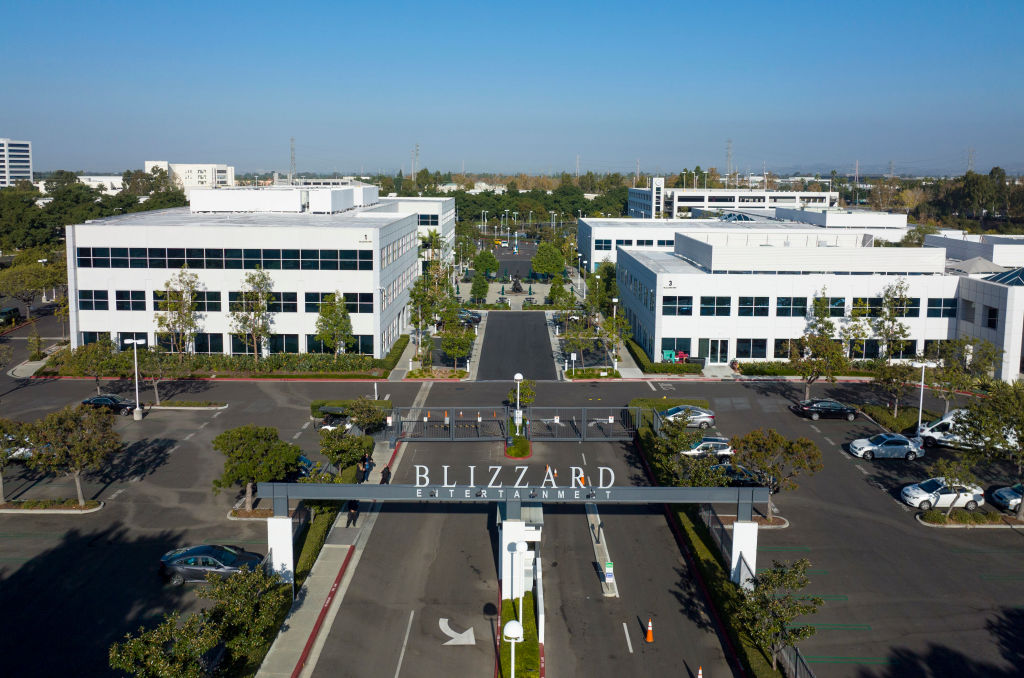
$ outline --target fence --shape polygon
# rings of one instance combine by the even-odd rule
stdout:
[[[779,662],[785,674],[789,678],[815,678],[815,674],[807,664],[803,656],[797,647],[793,646],[786,646],[780,654]]]
[[[529,439],[537,441],[629,441],[635,436],[640,418],[640,409],[632,407],[538,407],[531,406],[526,412],[526,429]]]
[[[709,530],[715,543],[718,547],[723,560],[727,565],[731,563],[732,539],[730,535],[719,518],[712,504],[701,504],[699,508],[700,516],[703,521]]]
[[[407,408],[394,408],[390,434],[392,440],[443,441],[482,441],[487,440],[504,441],[507,433],[507,427],[510,414],[508,408],[503,405],[498,407],[462,406]]]

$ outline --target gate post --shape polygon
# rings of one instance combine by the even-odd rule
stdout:
[[[730,557],[730,580],[743,588],[748,588],[747,581],[756,571],[756,562],[758,527],[757,523],[752,519],[752,504],[753,490],[749,488],[743,488],[738,491],[737,518],[733,525],[732,546]],[[741,557],[750,568],[749,573],[743,572],[739,562]]]

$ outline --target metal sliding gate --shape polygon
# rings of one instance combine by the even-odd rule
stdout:
[[[526,410],[524,425],[530,440],[551,441],[631,441],[636,434],[641,415],[640,408],[634,407],[531,407]]]
[[[511,414],[506,405],[491,407],[465,407],[461,406],[405,408],[394,408],[392,415],[391,437],[393,441],[401,440],[414,441],[504,441],[508,433],[508,427]]]

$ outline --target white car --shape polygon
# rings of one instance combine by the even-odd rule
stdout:
[[[1012,486],[999,488],[992,493],[992,503],[1007,511],[1016,512],[1024,495],[1024,484],[1018,483]]]
[[[959,485],[949,486],[944,477],[936,477],[917,484],[908,485],[902,489],[901,496],[902,500],[909,506],[923,510],[928,510],[932,508],[964,508],[971,512],[985,503],[983,490],[979,486],[967,485]]]
[[[33,456],[33,449],[29,440],[26,438],[19,442],[17,439],[10,435],[5,435],[3,443],[3,452],[10,460],[17,461],[26,461]]]
[[[733,455],[735,451],[731,447],[727,438],[714,436],[706,436],[694,444],[690,449],[681,451],[680,454],[686,456],[704,456],[715,455],[720,457]]]

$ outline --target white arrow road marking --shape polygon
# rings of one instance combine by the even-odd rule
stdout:
[[[473,627],[469,627],[465,632],[460,633],[456,633],[451,629],[448,618],[439,618],[439,629],[451,639],[446,642],[442,645],[475,645],[475,637]]]

